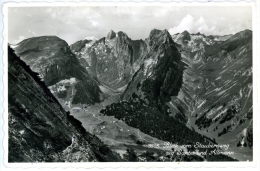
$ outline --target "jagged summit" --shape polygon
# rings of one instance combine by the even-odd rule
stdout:
[[[170,35],[167,29],[162,30],[156,29],[152,29],[154,30],[151,30],[149,37],[153,36],[154,35],[164,35],[165,34]]]
[[[154,34],[157,34],[162,32],[162,30],[156,29],[154,28],[152,31],[151,29],[150,36]]]
[[[156,45],[156,46],[160,44],[161,43],[170,42],[168,43],[173,43],[173,41],[170,34],[167,29],[163,30],[153,29],[150,33],[149,38],[148,36],[148,41],[150,46],[152,45]]]
[[[190,34],[187,30],[184,30],[182,33],[183,35]]]
[[[106,39],[110,40],[115,38],[118,37],[120,39],[129,39],[128,35],[122,31],[120,31],[117,33],[112,30],[111,30],[106,37]]]
[[[129,38],[127,34],[122,31],[120,31],[116,34],[118,34],[118,37],[124,37]]]
[[[112,39],[116,37],[116,33],[112,30],[111,29],[106,38],[108,39]]]

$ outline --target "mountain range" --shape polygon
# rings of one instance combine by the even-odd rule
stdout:
[[[217,144],[230,144],[230,149],[236,153],[228,157],[224,155],[208,156],[192,160],[206,160],[213,161],[252,160],[253,143],[252,126],[253,119],[252,114],[252,31],[247,30],[231,35],[220,36],[214,35],[207,36],[200,33],[192,34],[186,31],[173,35],[166,30],[153,29],[145,40],[133,40],[121,31],[117,33],[112,30],[104,37],[98,40],[80,40],[69,46],[65,41],[55,36],[46,36],[30,38],[12,46],[16,54],[10,52],[11,56],[19,55],[8,63],[19,59],[20,63],[27,64],[26,69],[31,68],[33,74],[40,73],[36,80],[40,82],[41,88],[35,87],[27,88],[28,82],[16,85],[15,74],[10,78],[9,87],[16,87],[9,91],[18,89],[29,97],[43,95],[37,99],[25,99],[29,102],[19,109],[33,108],[31,114],[38,118],[37,108],[37,100],[46,98],[54,99],[44,103],[58,106],[60,114],[55,111],[55,116],[62,116],[62,124],[66,118],[65,110],[69,110],[73,115],[77,113],[73,108],[86,111],[87,106],[94,106],[102,103],[100,108],[94,107],[97,113],[111,118],[115,118],[144,133],[160,140],[184,144],[195,144],[199,142],[203,144],[213,143]],[[107,149],[100,159],[93,151],[93,158],[97,157],[97,161],[104,160],[108,154],[111,160],[120,160],[114,153]],[[41,118],[47,121],[50,116],[41,113]],[[102,104],[105,99],[113,99],[109,104]],[[99,133],[97,140],[101,139],[107,135]],[[23,96],[8,95],[14,99],[22,98]],[[59,150],[68,147],[68,143],[60,146]],[[79,126],[85,121],[81,118],[79,123],[73,119]],[[12,141],[18,146],[24,147],[15,141],[15,135]],[[28,120],[24,119],[18,126],[25,124]],[[87,137],[92,135],[80,129]],[[9,66],[9,70],[15,72],[16,69]],[[13,129],[13,134],[17,135],[18,130]],[[65,129],[71,130],[72,124]],[[58,126],[57,130],[67,126]],[[36,101],[33,106],[29,101]],[[32,94],[31,89],[38,90]],[[46,112],[55,108],[51,106]],[[189,158],[179,160],[191,160]],[[66,134],[71,135],[73,131]],[[40,91],[44,90],[45,94]]]

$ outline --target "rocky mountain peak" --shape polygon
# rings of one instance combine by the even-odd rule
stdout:
[[[22,42],[14,49],[16,54],[24,61],[28,64],[33,71],[38,73],[47,86],[53,86],[63,80],[67,79],[74,78],[78,80],[77,84],[75,87],[76,90],[80,90],[88,94],[88,96],[81,96],[84,94],[79,91],[75,94],[73,98],[72,103],[79,103],[83,102],[91,104],[99,101],[101,91],[98,86],[98,82],[91,76],[85,68],[81,66],[75,55],[71,50],[67,43],[63,40],[55,36],[43,36],[41,37],[31,38],[26,40]],[[87,42],[78,42],[78,45],[85,47]],[[76,51],[80,51],[74,46],[73,49]]]
[[[149,38],[148,36],[148,41],[150,46],[156,45],[157,46],[163,43],[166,43],[167,42],[171,44],[173,43],[173,41],[170,34],[166,29],[164,30],[153,29],[150,33]]]
[[[116,34],[118,34],[118,37],[123,38],[129,39],[128,35],[125,33],[121,31],[120,31]]]
[[[33,71],[38,72],[44,80],[47,85],[52,85],[61,80],[67,78],[74,77],[80,79],[84,79],[86,73],[85,69],[81,67],[75,56],[71,51],[66,41],[63,40],[56,36],[42,36],[38,37],[35,37],[27,39],[19,43],[17,47],[14,48],[16,54],[21,57],[22,60],[29,64]]]
[[[126,47],[128,50],[127,51],[131,50],[129,49],[129,45],[130,45],[132,40],[127,36],[127,34],[121,31],[120,30],[117,34],[118,36],[116,42],[116,47],[117,51],[121,51],[122,46],[123,47]]]
[[[63,40],[56,36],[40,36],[38,37],[34,37],[26,39],[17,44],[17,48],[15,48],[15,51],[19,50],[20,51],[19,45],[20,47],[20,45],[28,47],[25,49],[33,49],[38,48],[40,50],[39,48],[45,48],[49,46],[49,43],[53,43],[51,44],[57,47],[66,47],[68,46],[67,42]]]
[[[182,35],[189,35],[190,33],[186,30],[185,29],[182,33]]]
[[[112,39],[116,37],[116,33],[112,30],[111,29],[106,38],[108,39]]]
[[[153,36],[155,36],[158,35],[156,36],[161,35],[170,35],[167,29],[162,30],[156,29],[152,29],[154,30],[151,30],[149,37],[149,38]]]

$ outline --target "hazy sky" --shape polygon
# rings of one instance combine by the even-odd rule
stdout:
[[[192,33],[200,32],[209,35],[219,35],[232,34],[247,29],[252,30],[252,14],[251,7],[178,7],[174,6],[142,7],[134,6],[130,7],[118,6],[110,6],[104,7],[101,6],[97,7],[9,7],[8,12],[8,29],[9,43],[13,44],[17,43],[26,38],[47,35],[55,35],[71,44],[77,41],[93,36],[99,38],[105,37],[111,29],[116,32],[121,31],[125,32],[131,39],[143,39],[147,38],[151,30],[155,28],[160,29],[168,29],[171,34],[174,34],[186,30]]]

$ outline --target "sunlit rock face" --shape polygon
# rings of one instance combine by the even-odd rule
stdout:
[[[78,60],[75,55],[71,52],[70,48],[67,43],[63,40],[55,36],[40,36],[42,37],[37,37],[26,39],[19,43],[14,47],[15,53],[24,61],[28,64],[33,71],[38,73],[41,78],[47,86],[53,86],[63,80],[74,78],[77,80],[75,87],[76,93],[72,95],[72,102],[76,104],[79,103],[84,103],[93,104],[96,102],[100,102],[103,98],[103,94],[99,87],[99,83],[94,77],[89,74],[85,68],[81,66]],[[85,41],[81,42],[77,42],[77,46],[74,46],[74,50],[78,50],[83,44],[90,41]],[[67,91],[66,94],[70,94],[71,91]],[[82,91],[86,96],[82,97]]]
[[[124,90],[126,86],[129,82],[135,72],[139,69],[144,57],[147,52],[147,45],[145,41],[141,40],[132,40],[128,37],[126,33],[119,31],[121,32],[115,33],[112,29],[108,34],[106,38],[102,38],[94,42],[85,44],[85,47],[83,47],[78,51],[74,50],[73,45],[71,45],[72,52],[76,54],[77,58],[84,67],[103,84],[111,88],[115,91],[120,91]]]

